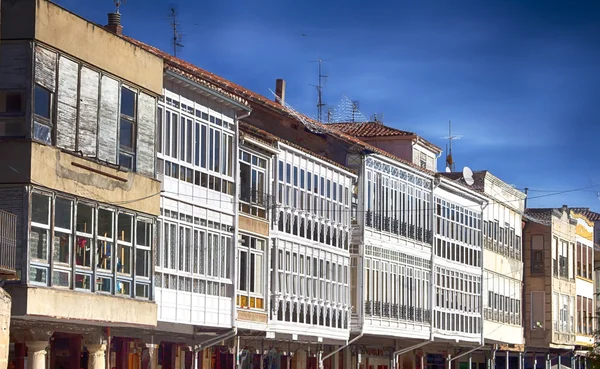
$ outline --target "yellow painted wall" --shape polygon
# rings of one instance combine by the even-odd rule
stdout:
[[[163,60],[145,51],[99,26],[80,17],[58,6],[47,0],[20,0],[13,4],[3,0],[2,31],[2,38],[7,39],[30,39],[34,37],[38,40],[94,66],[157,94],[162,94],[163,78]],[[102,20],[102,24],[107,23],[107,18]]]
[[[96,294],[84,293],[53,288],[12,286],[7,288],[13,299],[13,316],[27,316],[35,318],[44,317],[56,319],[62,319],[103,322],[103,324],[112,323],[133,325],[156,326],[157,320],[157,306],[154,302],[137,300],[126,298]]]
[[[160,215],[160,198],[159,194],[161,187],[159,181],[131,172],[123,172],[62,151],[56,148],[32,142],[23,144],[31,145],[31,182],[36,185],[40,185],[55,190],[101,202],[156,216]],[[114,176],[125,179],[125,182],[75,166],[80,165]],[[157,195],[144,199],[138,200],[153,194]],[[138,201],[128,202],[134,200]]]

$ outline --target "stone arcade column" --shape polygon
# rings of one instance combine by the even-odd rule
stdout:
[[[100,343],[102,344],[85,344],[89,354],[88,359],[88,369],[105,369],[106,361],[105,355],[106,351],[106,344]]]
[[[46,349],[49,345],[48,341],[26,341],[27,351],[27,369],[46,369]]]
[[[146,344],[146,348],[148,349],[149,359],[149,369],[157,369],[158,365],[158,344]],[[197,369],[198,355],[196,351],[192,348],[192,352],[194,353],[192,356],[194,361],[192,365],[192,368]]]

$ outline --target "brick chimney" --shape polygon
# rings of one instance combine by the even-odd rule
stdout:
[[[123,26],[121,24],[121,14],[119,13],[108,13],[108,23],[104,28],[109,31],[113,33],[118,35],[122,35]]]
[[[276,92],[275,90],[276,96],[280,99],[282,106],[285,101],[285,96],[286,84],[285,80],[281,79],[277,79],[276,82]],[[276,100],[276,102],[280,102],[277,99]]]

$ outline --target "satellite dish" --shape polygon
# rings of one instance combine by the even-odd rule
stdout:
[[[470,186],[474,184],[473,174],[472,170],[468,167],[465,166],[463,169],[463,179],[464,179],[466,184]]]
[[[449,173],[451,172],[451,169],[448,165],[445,169],[446,172]]]

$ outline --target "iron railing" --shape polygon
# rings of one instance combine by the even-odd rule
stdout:
[[[256,190],[255,188],[251,187],[242,186],[240,189],[240,193],[239,198],[241,202],[248,203],[252,205],[264,208],[268,208],[272,203],[270,196],[266,193],[261,191]]]
[[[0,210],[0,274],[5,275],[15,275],[16,259],[16,240],[17,216],[8,212]]]
[[[369,211],[366,212],[366,226],[378,230],[392,233],[419,241],[431,244],[433,243],[433,234],[431,230],[429,230],[409,224],[398,219],[385,216],[378,212]]]

